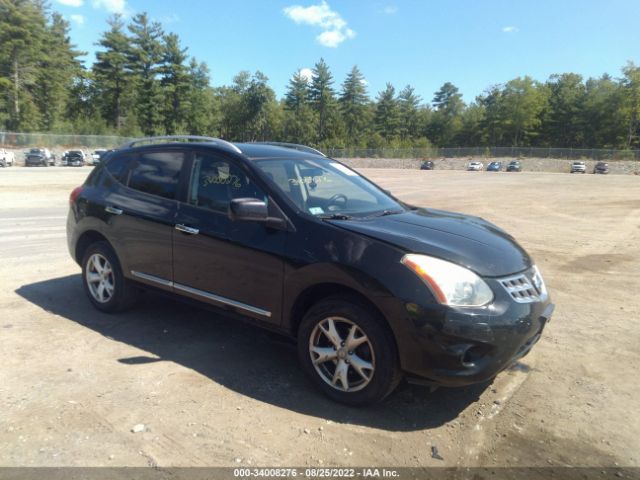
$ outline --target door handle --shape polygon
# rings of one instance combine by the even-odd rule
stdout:
[[[121,215],[123,212],[123,210],[112,206],[107,206],[106,208],[105,206],[105,211],[112,214],[117,215]]]
[[[175,227],[176,230],[183,232],[188,234],[195,235],[199,233],[199,229],[186,226],[182,224],[176,224]]]

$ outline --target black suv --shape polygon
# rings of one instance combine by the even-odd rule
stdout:
[[[379,401],[391,392],[402,378],[431,385],[465,385],[488,380],[526,354],[538,340],[553,311],[542,277],[527,253],[505,231],[477,217],[407,205],[348,167],[308,147],[285,144],[231,143],[216,139],[182,136],[167,144],[158,139],[139,140],[111,153],[71,195],[67,227],[69,253],[82,267],[83,287],[96,309],[114,313],[132,305],[140,288],[159,289],[231,312],[231,318],[247,319],[297,339],[300,363],[313,382],[332,399],[355,405]]]

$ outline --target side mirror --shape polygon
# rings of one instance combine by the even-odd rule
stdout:
[[[268,210],[267,205],[264,201],[254,198],[239,198],[231,200],[229,211],[229,216],[232,221],[245,221],[266,222],[268,218]]]

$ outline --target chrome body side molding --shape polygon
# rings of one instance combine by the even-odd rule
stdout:
[[[241,310],[269,318],[273,314],[266,310],[240,302],[224,297],[208,292],[170,281],[162,278],[136,271],[131,271],[131,275],[137,278],[153,284],[157,284],[166,288],[172,288],[179,293],[184,292],[208,301],[212,303],[220,304],[233,307]]]

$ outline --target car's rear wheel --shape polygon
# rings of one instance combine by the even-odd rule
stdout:
[[[137,297],[138,290],[132,283],[123,276],[120,264],[115,253],[109,244],[103,240],[92,244],[87,248],[82,261],[82,276],[84,289],[93,305],[99,310],[110,313],[125,310],[133,305]]]
[[[382,400],[393,391],[401,379],[398,358],[392,334],[376,313],[348,297],[330,297],[313,305],[301,321],[298,333],[298,354],[304,370],[317,387],[333,400],[350,405],[362,405],[374,403]]]

